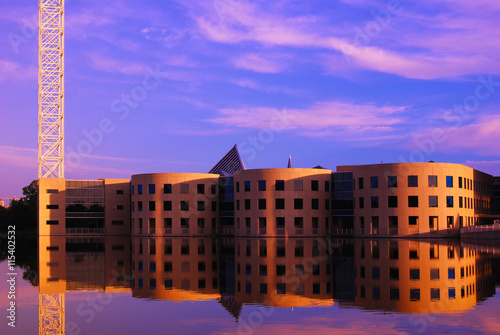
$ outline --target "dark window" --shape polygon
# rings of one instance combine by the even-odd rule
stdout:
[[[303,217],[295,217],[294,220],[294,224],[295,228],[303,228]]]
[[[57,205],[46,205],[46,209],[59,209],[59,206]]]
[[[373,267],[372,270],[372,279],[380,279],[380,268],[378,267]]]
[[[276,180],[275,183],[275,190],[278,191],[284,191],[285,189],[285,185],[284,180]]]
[[[266,181],[264,180],[259,180],[258,183],[258,190],[261,191],[266,191]]]
[[[244,200],[245,206],[245,210],[250,210],[251,208],[251,206],[250,199],[246,199]]]
[[[379,208],[379,200],[378,196],[372,196],[371,199],[371,208]]]
[[[258,209],[261,210],[265,210],[266,208],[266,199],[258,199]]]
[[[311,206],[313,210],[318,210],[319,208],[319,199],[311,199]]]
[[[137,185],[137,188],[138,192],[136,193],[141,194],[143,193],[142,188],[142,184]]]
[[[447,196],[446,199],[447,207],[448,207],[452,208],[454,205],[453,196]]]
[[[446,176],[446,187],[451,188],[453,187],[453,177],[451,176]]]
[[[373,286],[372,291],[372,296],[374,300],[380,300],[380,287],[378,286]]]
[[[240,187],[238,186],[240,186],[239,182],[236,182],[236,192],[239,192],[240,191]]]
[[[329,181],[325,181],[325,191],[328,192],[329,192],[330,188],[330,183]]]
[[[415,289],[410,289],[410,301],[419,301],[420,299],[420,289],[413,288]]]
[[[311,191],[319,191],[319,181],[317,180],[311,180]]]
[[[286,294],[286,284],[284,283],[277,283],[277,294]]]
[[[198,201],[197,204],[197,210],[200,211],[205,211],[205,202],[203,201]]]
[[[449,299],[455,299],[456,296],[455,289],[454,287],[450,287],[448,290],[448,293]]]
[[[285,218],[283,217],[276,217],[276,228],[284,228],[285,226]]]
[[[284,199],[279,198],[275,199],[275,205],[276,209],[285,209],[285,199]]]
[[[439,278],[439,268],[433,268],[431,269],[430,270],[430,279],[433,280],[438,280]]]
[[[260,283],[259,286],[260,294],[267,294],[268,290],[267,287],[267,283]]]
[[[418,187],[418,176],[416,175],[409,175],[408,178],[408,187]]]
[[[398,206],[398,200],[397,196],[388,196],[388,207],[391,208],[397,208]]]
[[[438,288],[431,288],[430,293],[431,297],[431,301],[440,300],[440,289]]]
[[[189,218],[181,218],[181,227],[185,228],[189,228]]]
[[[463,188],[463,181],[462,177],[458,177],[458,185],[459,183],[458,187],[460,188]]]
[[[438,196],[429,196],[429,207],[438,207]]]
[[[419,218],[418,216],[409,216],[409,225],[412,226],[418,226],[418,222]]]
[[[448,279],[455,279],[455,268],[448,268]]]
[[[164,206],[163,210],[166,211],[172,211],[172,201],[164,201],[163,204],[163,208]]]
[[[438,186],[437,175],[429,175],[428,178],[428,187],[436,187]]]
[[[303,209],[303,199],[299,198],[295,198],[294,201],[294,209],[299,210]]]
[[[371,188],[378,188],[378,177],[370,177]]]
[[[138,201],[138,205],[137,208],[138,206],[138,211],[142,211],[143,210],[143,206],[141,205],[143,205],[142,201]]]
[[[205,194],[205,185],[203,184],[197,184],[197,194]]]
[[[180,210],[183,211],[189,211],[189,201],[181,201],[180,204]]]
[[[47,220],[46,223],[48,225],[58,225],[59,223],[59,221],[57,220]]]
[[[286,266],[284,265],[277,265],[276,268],[276,276],[285,276],[286,272]]]
[[[408,196],[408,207],[418,207],[418,196]]]
[[[166,194],[171,194],[172,192],[172,185],[170,184],[164,184],[163,187],[163,193]]]
[[[360,197],[359,200],[359,208],[362,209],[364,208],[364,197]]]
[[[397,302],[400,298],[398,297],[400,296],[399,292],[399,288],[395,287],[390,287],[390,300],[397,300]]]
[[[418,269],[410,269],[409,272],[410,280],[419,280],[420,278],[420,270]]]
[[[399,280],[399,268],[389,268],[389,279],[392,280]]]
[[[56,194],[58,193],[58,189],[48,189],[47,188],[46,193],[51,194]]]
[[[358,185],[359,189],[364,189],[364,178],[358,178]]]
[[[164,218],[164,228],[172,228],[172,218]]]
[[[211,207],[212,211],[217,211],[217,201],[212,201],[211,203]]]
[[[397,176],[388,176],[388,186],[389,188],[393,188],[397,187]]]
[[[148,190],[149,194],[155,194],[155,184],[149,184],[148,186]]]
[[[246,192],[250,192],[251,188],[251,185],[250,181],[244,181],[244,191]]]
[[[154,211],[156,210],[155,201],[149,201],[149,211]]]
[[[116,194],[119,195],[123,195],[124,193],[124,191],[122,190],[116,190]]]
[[[267,276],[267,265],[259,265],[259,276]]]

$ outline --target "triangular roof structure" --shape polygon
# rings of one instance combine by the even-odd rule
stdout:
[[[289,156],[287,168],[293,168],[292,159],[290,154]]]
[[[240,155],[236,143],[228,152],[209,172],[213,174],[219,174],[223,176],[232,176],[236,171],[247,170],[242,160]]]
[[[238,321],[240,315],[244,304],[236,302],[234,296],[221,296],[219,303]]]

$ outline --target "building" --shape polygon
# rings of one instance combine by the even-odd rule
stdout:
[[[310,169],[293,168],[289,158],[288,168],[256,169],[247,170],[235,146],[207,173],[155,173],[134,175],[129,179],[102,179],[93,181],[69,180],[62,178],[40,178],[39,183],[39,235],[54,235],[77,234],[153,236],[216,236],[259,237],[317,236],[398,237],[416,236],[423,237],[444,237],[459,236],[461,228],[489,224],[499,217],[499,179],[464,165],[447,163],[404,163],[339,166],[335,172],[319,166]]]

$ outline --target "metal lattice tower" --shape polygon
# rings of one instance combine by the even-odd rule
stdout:
[[[55,294],[39,294],[39,335],[63,335],[65,332],[65,298],[64,294],[57,293]]]
[[[64,58],[64,0],[39,0],[39,42],[38,107],[38,178],[64,178]]]

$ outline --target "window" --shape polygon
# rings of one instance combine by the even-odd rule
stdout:
[[[408,196],[408,207],[418,207],[418,196]]]
[[[433,280],[438,280],[439,278],[439,268],[431,268],[430,271],[430,279]]]
[[[431,301],[433,301],[440,300],[440,289],[438,288],[432,288],[430,289]]]
[[[295,228],[303,228],[303,217],[295,217],[294,220],[294,224]]]
[[[458,187],[460,188],[463,188],[463,182],[462,177],[458,177],[458,185],[459,183]]]
[[[285,199],[280,198],[276,198],[278,199],[275,199],[275,205],[276,209],[280,209],[281,210],[285,209]]]
[[[360,177],[362,178],[358,178],[358,188],[360,189],[364,189],[364,178]]]
[[[172,218],[164,218],[164,228],[172,228]]]
[[[379,208],[379,200],[378,196],[372,196],[371,199],[371,208]]]
[[[437,229],[438,227],[438,217],[436,216],[429,216],[429,228],[432,229]]]
[[[286,272],[286,266],[284,265],[277,265],[276,268],[276,276],[285,276]]]
[[[197,184],[197,194],[205,194],[205,185],[203,184]]]
[[[245,267],[245,275],[251,275],[252,271],[251,270],[251,264],[246,264]]]
[[[391,188],[396,188],[397,186],[397,176],[388,176],[388,187]]]
[[[359,208],[362,209],[364,208],[364,197],[359,197]]]
[[[267,276],[267,265],[259,265],[259,276]]]
[[[436,187],[438,186],[437,175],[429,175],[428,178],[428,187]]]
[[[164,184],[163,187],[163,193],[166,194],[171,194],[172,192],[172,184]]]
[[[200,211],[205,211],[205,202],[203,201],[198,201],[197,204],[197,210]]]
[[[325,181],[325,192],[329,192],[330,188],[330,183],[329,181]]]
[[[189,194],[189,184],[184,184],[186,183],[180,185],[181,187],[181,194]]]
[[[399,280],[399,268],[389,268],[389,279],[392,280]]]
[[[240,192],[240,186],[239,182],[236,182],[236,192]]]
[[[456,295],[455,293],[455,289],[454,287],[450,287],[448,290],[448,295],[449,299],[455,299]]]
[[[277,294],[285,294],[286,292],[286,284],[284,283],[277,283]]]
[[[408,187],[418,187],[418,176],[416,175],[409,175],[408,178]]]
[[[258,191],[266,191],[266,181],[264,180],[259,180],[258,183]]]
[[[455,279],[455,268],[448,268],[448,279]]]
[[[410,301],[419,301],[420,299],[420,289],[412,288],[414,289],[410,289]]]
[[[395,300],[399,301],[399,288],[397,287],[390,287],[390,300]]]
[[[155,184],[149,184],[148,186],[148,190],[149,194],[155,194]]]
[[[418,216],[409,216],[409,226],[418,226],[418,222],[419,218]]]
[[[453,228],[454,222],[454,217],[452,216],[447,216],[447,228]]]
[[[461,195],[459,198],[459,208],[463,208],[463,198]]]
[[[389,221],[389,228],[398,228],[398,216],[390,216],[388,217]],[[392,232],[391,233],[392,235]]]
[[[142,188],[142,184],[138,184],[140,185],[137,185],[138,194],[142,194],[143,193]]]
[[[330,209],[330,199],[325,199],[325,209],[328,210]]]
[[[276,217],[276,228],[284,228],[285,226],[285,218],[283,217]]]
[[[373,267],[372,270],[372,279],[380,279],[380,268],[378,267]]]
[[[303,199],[301,198],[295,198],[294,201],[294,209],[299,210],[303,209]]]
[[[420,270],[418,269],[409,269],[409,276],[410,280],[419,280],[420,278]]]
[[[391,208],[397,208],[398,206],[398,200],[397,196],[388,196],[388,207]]]
[[[452,188],[453,186],[453,177],[451,176],[446,176],[446,187],[448,188]]]
[[[454,206],[453,203],[453,196],[447,196],[446,199],[447,207],[452,208]]]
[[[211,209],[213,212],[217,211],[217,201],[212,201],[211,204]]]
[[[143,205],[142,201],[138,201],[138,205],[137,208],[138,206],[138,211],[142,211],[143,209]]]
[[[319,191],[319,181],[317,180],[311,180],[311,191]]]
[[[250,199],[245,199],[244,202],[245,206],[245,210],[250,210],[251,208],[251,204]]]
[[[276,180],[275,183],[275,190],[278,191],[284,191],[285,189],[285,185],[284,180]]]
[[[51,194],[56,194],[58,193],[58,189],[48,189],[47,188],[46,193]]]
[[[59,206],[57,205],[46,205],[46,209],[59,209]]]
[[[163,204],[163,208],[164,206],[163,210],[166,211],[172,211],[172,201],[164,201]]]
[[[438,196],[429,196],[429,207],[438,207]]]
[[[149,201],[149,211],[155,211],[155,206],[156,208],[155,204],[155,201]]]
[[[370,177],[371,188],[378,188],[378,177]]]
[[[122,220],[112,220],[112,225],[119,225],[123,226],[124,225],[124,221]]]
[[[266,199],[258,199],[258,209],[261,210],[265,210],[266,208]]]
[[[116,190],[116,194],[119,195],[123,195],[124,193],[124,191],[122,190]]]
[[[249,181],[244,181],[244,191],[246,192],[250,192],[251,190],[251,182]]]
[[[57,220],[46,220],[46,224],[49,225],[58,225],[59,223],[59,221]]]
[[[260,294],[267,294],[268,290],[267,287],[267,283],[261,283],[260,282],[259,287]]]
[[[294,180],[294,191],[302,191],[303,189],[303,181],[301,180]]]
[[[189,211],[189,201],[181,201],[180,204],[180,210],[183,211]]]
[[[217,186],[216,184],[212,184],[211,187],[211,194],[213,195],[217,194]]]
[[[265,217],[259,217],[259,228],[261,229],[265,229],[267,225],[267,218]]]
[[[311,199],[311,208],[314,210],[318,210],[319,208],[319,199]]]

